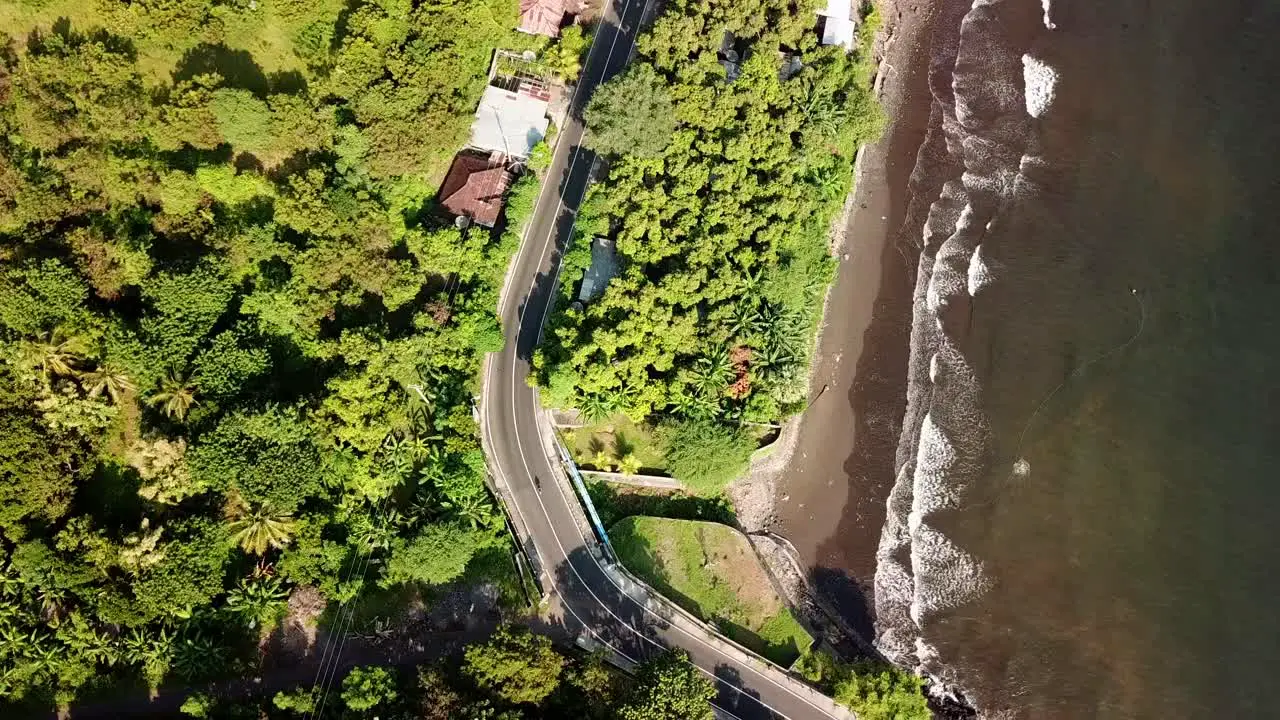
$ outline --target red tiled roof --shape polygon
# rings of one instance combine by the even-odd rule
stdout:
[[[520,5],[521,20],[520,29],[528,33],[539,34],[551,37],[559,36],[560,26],[566,12],[564,0],[521,0]]]
[[[501,162],[495,162],[483,157],[460,154],[455,159],[438,193],[439,202],[446,210],[457,216],[466,216],[478,224],[488,227],[495,225],[503,204],[503,196],[510,182],[510,175]]]

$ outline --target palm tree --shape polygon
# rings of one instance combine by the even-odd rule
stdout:
[[[251,508],[236,494],[228,504],[227,515],[231,521],[228,526],[232,535],[231,539],[247,552],[262,556],[270,547],[281,548],[288,544],[296,528],[296,523],[291,514],[277,511],[268,503],[261,503],[255,508]]]
[[[176,644],[173,661],[174,670],[179,676],[188,681],[204,677],[219,669],[222,663],[223,648],[198,632],[193,636],[183,638]]]
[[[417,435],[405,441],[404,448],[415,461],[421,462],[426,460],[431,454],[433,447],[430,440],[435,438],[422,435]]]
[[[161,381],[159,390],[150,396],[148,402],[154,406],[160,406],[168,417],[183,421],[191,407],[196,404],[195,391],[188,378],[172,369]]]
[[[612,471],[614,463],[612,457],[606,452],[601,450],[592,458],[592,463],[598,470],[606,472]]]
[[[431,366],[419,368],[419,382],[408,386],[416,393],[429,415],[434,415],[440,398],[440,390],[445,374],[440,368]]]
[[[40,368],[45,378],[49,380],[56,376],[72,376],[76,374],[82,348],[79,338],[66,334],[62,329],[54,329],[37,340],[23,344],[23,351],[26,361],[32,366]]]
[[[488,527],[493,519],[492,507],[486,494],[482,492],[472,492],[448,498],[440,504],[474,529]]]
[[[57,643],[51,642],[50,636],[33,631],[27,640],[28,645],[22,652],[31,662],[38,672],[52,673],[61,666],[65,659],[65,650]]]
[[[837,104],[832,96],[821,92],[816,87],[811,89],[804,108],[805,123],[816,131],[821,138],[826,139],[834,137],[839,131],[847,116],[847,112],[844,108]]]
[[[162,627],[157,630],[150,630],[135,628],[123,639],[123,658],[129,663],[142,666],[148,678],[158,675],[162,676],[172,658],[174,637],[170,631]]]
[[[755,364],[760,370],[763,377],[769,378],[776,374],[781,368],[796,362],[796,358],[790,347],[777,344],[766,344],[764,348],[757,351],[754,356]]]
[[[288,593],[282,588],[280,579],[272,576],[253,581],[241,580],[237,587],[228,594],[226,609],[248,621],[250,628],[263,627],[264,632],[270,629],[283,613],[287,603]]]
[[[806,340],[806,324],[804,316],[799,312],[783,307],[770,305],[765,308],[764,345],[766,350],[783,349],[795,355],[795,348],[803,347]]]
[[[744,301],[735,306],[730,321],[729,328],[732,333],[740,338],[745,338],[760,331],[762,324],[762,316],[752,303]]]
[[[671,402],[675,412],[689,419],[707,419],[713,417],[720,409],[718,399],[697,391],[693,392],[682,391],[675,395]]]
[[[115,367],[101,363],[97,368],[84,374],[81,378],[91,397],[98,397],[105,392],[117,405],[126,393],[134,391],[136,388],[127,374]]]
[[[734,286],[738,295],[749,302],[754,303],[760,296],[763,290],[763,268],[757,267],[754,271],[747,268],[751,263],[758,261],[754,254],[741,261],[734,261],[734,264],[739,266],[739,274],[734,279]]]
[[[0,570],[0,596],[13,598],[21,595],[24,585],[23,581],[8,562]]]
[[[386,451],[382,458],[381,473],[400,479],[408,476],[413,469],[414,461],[406,444],[397,444]]]
[[[717,397],[722,394],[734,376],[734,366],[727,350],[723,347],[716,347],[707,354],[697,359],[692,370],[693,385],[700,393],[712,397]]]
[[[382,513],[380,517],[371,514],[364,517],[362,522],[353,523],[351,538],[356,546],[364,546],[372,550],[387,549],[398,535],[398,527],[401,522],[401,514],[393,508]]]
[[[46,586],[40,588],[37,592],[37,597],[40,603],[40,610],[47,623],[52,627],[56,627],[60,624],[62,615],[68,601],[69,593],[65,588]]]
[[[78,612],[71,616],[70,620],[57,629],[56,636],[75,653],[92,661],[110,666],[115,665],[121,658],[120,648],[116,640],[111,635],[97,630]]]
[[[612,399],[605,395],[597,393],[580,394],[577,404],[583,419],[591,423],[603,422],[617,410],[616,404]]]

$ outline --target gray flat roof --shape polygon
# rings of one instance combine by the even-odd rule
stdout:
[[[609,281],[617,273],[617,260],[613,240],[606,237],[597,237],[592,241],[591,252],[591,263],[584,275],[578,298],[581,302],[585,303],[599,297],[604,291]]]
[[[527,158],[533,146],[545,137],[549,122],[546,116],[548,102],[490,85],[486,88],[479,104],[473,124],[470,145],[476,148],[501,153],[520,158]]]

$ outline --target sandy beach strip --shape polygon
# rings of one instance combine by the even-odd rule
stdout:
[[[840,262],[837,279],[829,291],[811,375],[810,405],[804,414],[788,422],[770,454],[755,463],[750,474],[731,489],[742,525],[748,530],[772,529],[792,542],[808,569],[808,583],[821,605],[836,611],[868,641],[872,633],[871,584],[887,495],[893,480],[893,461],[905,400],[905,373],[918,233],[904,227],[909,200],[908,183],[928,121],[931,98],[927,84],[929,28],[933,10],[930,1],[886,0],[877,4],[886,22],[877,46],[882,59],[877,84],[889,123],[881,140],[863,150],[846,227],[836,230],[832,248]]]

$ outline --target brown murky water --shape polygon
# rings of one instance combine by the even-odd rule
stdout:
[[[897,556],[915,575],[905,594],[876,596],[881,631],[900,631],[902,657],[946,678],[987,711],[1028,718],[1254,718],[1280,715],[1268,702],[1270,670],[1280,665],[1280,625],[1270,607],[1280,587],[1274,527],[1280,524],[1280,386],[1274,378],[1280,357],[1280,238],[1272,214],[1280,204],[1280,126],[1273,109],[1280,73],[1280,6],[1266,2],[1052,0],[1048,29],[1039,0],[996,0],[941,13],[931,88],[950,114],[948,162],[934,162],[935,181],[953,180],[954,217],[940,211],[925,261],[950,240],[953,283],[936,291],[950,304],[916,316],[944,328],[918,336],[905,450],[907,501],[898,520],[914,509],[912,552]],[[1058,73],[1055,100],[1039,119],[1026,116],[1022,55],[1033,56]],[[861,538],[828,526],[830,544]],[[926,410],[932,419],[924,441],[918,435]],[[931,381],[930,357],[946,354]],[[844,448],[856,448],[857,428],[850,428]],[[846,570],[865,567],[845,556]]]

